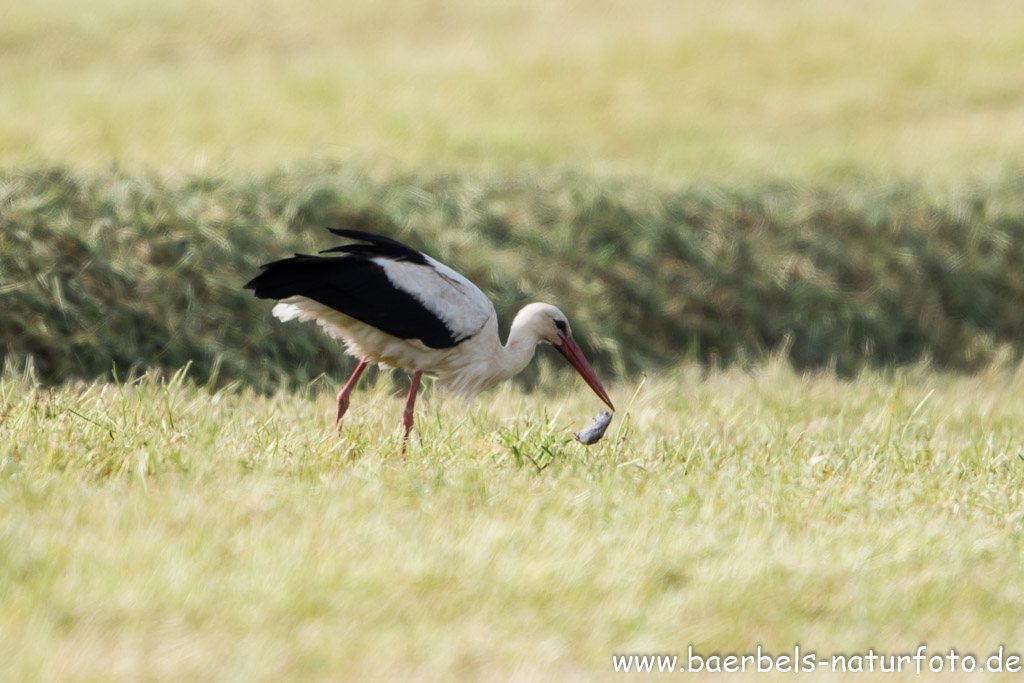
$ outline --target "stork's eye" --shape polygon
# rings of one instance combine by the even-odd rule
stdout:
[[[554,319],[554,323],[557,329],[563,334],[567,334],[567,326],[565,320]]]

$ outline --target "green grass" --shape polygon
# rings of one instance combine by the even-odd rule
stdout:
[[[312,155],[341,158],[379,169],[577,167],[672,178],[841,177],[853,172],[949,179],[980,176],[1018,163],[1024,137],[1024,17],[1012,0],[914,2],[807,0],[780,5],[767,0],[716,2],[537,0],[388,3],[260,0],[130,2],[47,0],[7,7],[0,31],[0,167],[57,162],[91,167],[117,164],[173,171],[275,168]]]
[[[6,6],[0,26],[0,676],[1,680],[589,680],[611,678],[613,653],[789,651],[794,644],[822,653],[884,652],[1023,649],[1024,453],[1023,296],[1020,149],[1024,148],[1024,15],[1012,0],[910,2],[583,0],[353,2],[44,0]],[[400,459],[400,380],[368,375],[339,434],[332,431],[334,393],[349,361],[311,325],[278,325],[240,286],[264,260],[324,246],[323,224],[377,229],[428,249],[486,287],[504,323],[529,298],[562,304],[621,407],[604,441],[587,449],[570,438],[599,408],[591,392],[542,355],[528,381],[487,393],[470,410],[427,388],[407,460]]]
[[[7,374],[0,385],[0,571],[0,660],[6,680],[227,680],[401,678],[478,680],[612,678],[611,654],[632,651],[744,652],[760,645],[782,651],[796,643],[820,653],[955,648],[984,655],[1001,643],[1020,651],[1024,597],[1018,578],[1024,541],[1021,373],[1011,366],[964,378],[913,370],[893,378],[866,373],[853,381],[795,374],[777,362],[754,373],[683,370],[612,390],[621,409],[605,440],[589,449],[570,441],[570,431],[589,423],[596,402],[579,382],[548,395],[506,387],[486,395],[469,411],[432,391],[423,399],[407,462],[398,455],[400,399],[384,377],[358,393],[340,435],[331,432],[333,387],[264,396],[236,387],[213,392],[180,379],[141,378],[129,384],[77,384],[43,391],[28,377]]]

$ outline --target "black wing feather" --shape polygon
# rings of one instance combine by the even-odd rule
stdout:
[[[327,230],[334,234],[352,239],[364,241],[371,244],[348,244],[320,251],[321,254],[338,252],[369,257],[382,257],[397,261],[406,261],[422,265],[428,265],[425,256],[420,252],[398,241],[385,237],[362,231],[349,229],[338,229],[328,227]]]
[[[293,296],[304,296],[396,337],[404,339],[418,339],[431,348],[451,348],[466,338],[456,338],[447,325],[413,296],[393,284],[382,267],[369,259],[382,257],[414,262],[430,267],[421,253],[397,242],[361,231],[331,229],[338,235],[369,241],[370,245],[346,245],[326,251],[346,253],[341,257],[328,257],[300,254],[262,266],[262,272],[245,285],[259,298],[280,300]]]

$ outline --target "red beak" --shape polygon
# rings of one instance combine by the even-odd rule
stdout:
[[[570,364],[574,367],[584,380],[606,405],[614,411],[615,409],[608,395],[588,362],[579,347],[571,337],[566,337],[561,344],[555,345],[556,349],[566,357]]]

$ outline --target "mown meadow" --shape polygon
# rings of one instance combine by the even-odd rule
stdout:
[[[339,435],[330,430],[332,388],[262,394],[249,389],[216,390],[173,378],[41,388],[29,376],[4,378],[0,468],[4,492],[0,630],[5,679],[26,680],[180,679],[225,680],[400,678],[521,679],[612,678],[611,655],[627,652],[744,652],[757,646],[781,653],[798,644],[821,654],[955,649],[983,656],[1003,643],[1013,652],[1021,637],[1020,549],[1024,530],[1021,378],[1003,368],[963,378],[914,368],[895,380],[869,373],[847,382],[826,374],[800,375],[778,362],[753,373],[734,369],[706,375],[696,366],[612,389],[620,410],[606,439],[589,449],[570,440],[569,431],[588,422],[595,403],[583,390],[527,393],[508,385],[471,410],[428,392],[406,461],[398,457],[400,401],[384,377],[361,392]]]
[[[611,655],[812,651],[817,653],[958,654],[1024,653],[1020,569],[1024,548],[1024,188],[1024,17],[1013,2],[710,2],[415,2],[400,8],[367,0],[94,2],[45,1],[8,7],[0,24],[0,566],[0,681],[599,680],[616,678]],[[334,396],[354,363],[313,325],[281,324],[241,286],[268,260],[336,245],[324,226],[373,230],[408,242],[473,278],[494,300],[504,332],[518,307],[533,299],[560,305],[619,409],[604,440],[588,448],[571,439],[601,405],[558,356],[543,347],[526,373],[467,406],[427,382],[406,459],[401,458],[402,373],[368,372],[339,431],[333,429]]]

